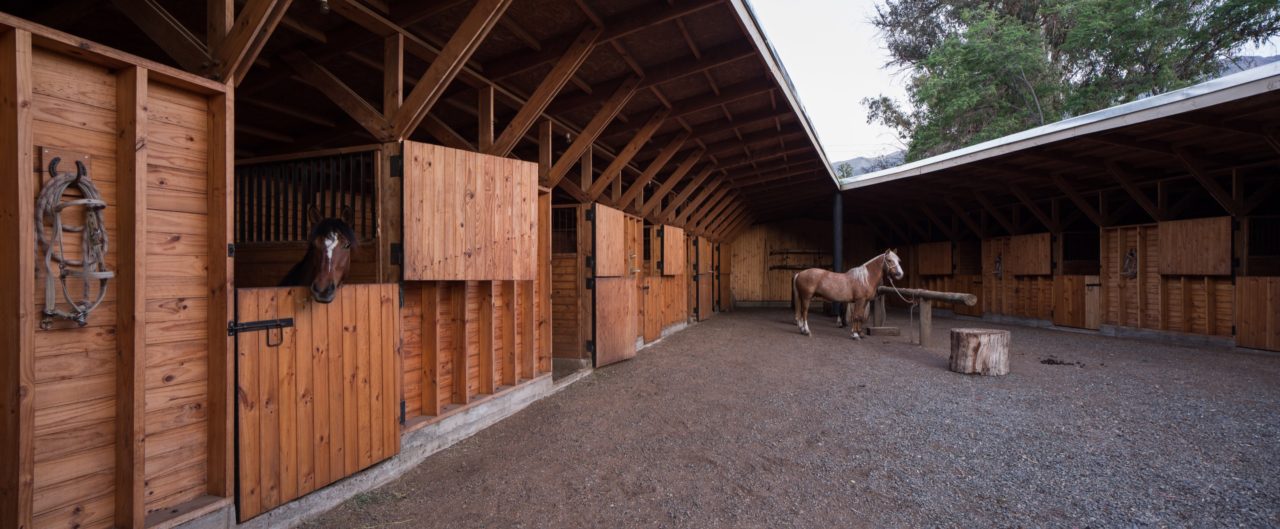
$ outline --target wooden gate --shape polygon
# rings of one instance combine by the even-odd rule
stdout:
[[[1280,277],[1238,277],[1236,288],[1236,345],[1243,347],[1280,351]]]
[[[1100,284],[1098,276],[1073,275],[1056,276],[1053,286],[1054,307],[1052,320],[1054,325],[1097,330],[1100,326]]]
[[[237,363],[237,497],[239,518],[242,522],[393,456],[399,451],[399,292],[396,284],[343,285],[332,304],[313,303],[305,287],[237,289],[236,312],[239,330],[236,335]]]
[[[638,262],[636,252],[628,252],[628,234],[629,216],[616,209],[596,204],[593,210],[593,249],[592,253],[594,292],[594,363],[597,368],[631,358],[636,354],[635,341],[637,336],[636,317],[638,310],[636,302]]]

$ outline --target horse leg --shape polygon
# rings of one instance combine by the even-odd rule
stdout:
[[[848,306],[846,313],[849,320],[851,335],[854,340],[862,340],[861,333],[864,327],[867,312],[866,309],[866,304],[857,300],[853,300]]]
[[[807,318],[808,312],[812,298],[811,296],[805,296],[802,292],[798,300],[800,314],[798,324],[803,335],[811,336]]]

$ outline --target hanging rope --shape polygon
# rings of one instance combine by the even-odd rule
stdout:
[[[915,311],[918,305],[918,300],[913,296],[909,299],[900,291],[894,282],[891,274],[886,270],[884,276],[889,282],[896,295],[904,302],[909,304],[909,328],[915,328],[914,319]],[[919,341],[918,332],[917,330],[917,337],[916,341]]]
[[[37,240],[42,253],[45,271],[45,305],[41,322],[41,329],[49,329],[56,317],[76,322],[80,327],[86,324],[89,313],[101,303],[105,296],[108,281],[115,273],[107,269],[105,259],[108,252],[108,238],[102,214],[107,204],[90,178],[83,162],[76,160],[76,173],[58,173],[59,156],[50,161],[48,169],[50,179],[41,190],[36,202]],[[81,233],[81,259],[67,257],[63,239],[63,233]],[[69,208],[84,208],[84,224],[79,226],[62,224],[62,212]],[[74,300],[68,286],[68,278],[80,278],[84,299]],[[73,184],[83,197],[63,201],[63,195]],[[58,308],[57,291],[60,287],[62,297],[71,308],[65,311]],[[91,299],[92,285],[96,280],[98,289],[96,296]],[[51,225],[47,239],[45,229],[46,225]]]

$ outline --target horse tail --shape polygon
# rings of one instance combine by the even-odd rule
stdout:
[[[792,286],[793,286],[792,290],[791,305],[796,314],[796,318],[800,317],[799,316],[799,307],[798,303],[799,299],[798,287],[797,283],[799,272],[793,274]]]

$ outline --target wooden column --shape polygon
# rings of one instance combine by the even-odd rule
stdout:
[[[32,527],[34,468],[34,376],[33,364],[35,281],[34,201],[36,194],[33,170],[31,36],[28,31],[13,29],[0,36],[0,158],[4,170],[0,177],[0,231],[16,238],[17,244],[0,253],[0,277],[7,286],[0,290],[0,366],[0,410],[4,411],[0,431],[0,526],[26,528]]]
[[[210,295],[208,305],[209,366],[208,491],[212,496],[229,497],[234,495],[235,463],[234,426],[235,412],[235,364],[233,339],[227,335],[227,325],[233,318],[234,263],[228,254],[228,245],[233,242],[234,166],[234,88],[228,85],[226,94],[211,96],[209,106],[210,128],[208,150],[209,162],[208,181],[208,238]]]
[[[495,90],[492,84],[478,88],[478,140],[477,145],[480,152],[486,152],[493,147],[494,139],[494,130]]]
[[[538,175],[539,185],[544,186],[548,186],[554,155],[553,123],[549,119],[541,121],[538,125]]]
[[[123,69],[117,76],[117,134],[118,216],[119,238],[116,284],[117,298],[116,435],[115,526],[140,528],[144,525],[145,437],[146,324],[147,198],[147,120],[148,80],[147,71],[135,66]]]
[[[918,302],[919,306],[919,345],[927,347],[931,339],[932,317],[932,302],[928,300],[922,300]]]
[[[403,98],[404,79],[403,74],[404,68],[404,39],[403,34],[397,33],[387,37],[384,41],[383,104],[383,118],[389,122],[394,119],[402,104]]]

